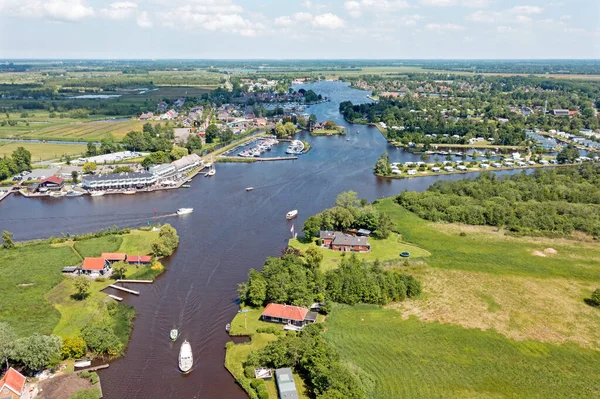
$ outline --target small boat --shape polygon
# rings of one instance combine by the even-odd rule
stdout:
[[[347,137],[346,141],[350,141],[349,137],[348,139]]]
[[[254,187],[247,187],[246,190],[247,192],[250,191],[254,190]]]
[[[208,168],[212,167],[212,162],[209,162],[204,165],[204,166]]]
[[[214,176],[216,172],[217,171],[213,168],[211,168],[207,173],[206,175],[207,177]]]
[[[186,373],[190,372],[193,365],[193,356],[191,346],[187,340],[184,341],[181,346],[179,354],[179,367],[182,372]]]
[[[174,341],[178,338],[179,334],[178,330],[174,328],[170,332],[170,338],[173,342]]]
[[[129,189],[127,190],[122,192],[123,194],[128,195],[132,195],[136,194],[136,190],[134,189]]]
[[[182,187],[180,188],[189,188],[192,186],[188,184],[184,184],[180,186]]]
[[[67,194],[64,192],[59,191],[57,192],[50,192],[49,196],[59,198],[64,196]]]
[[[105,195],[105,191],[93,191],[95,192],[91,192],[91,196],[93,197],[97,197]]]
[[[72,190],[73,191],[68,191],[66,195],[68,197],[75,197],[83,195],[85,193],[81,192]]]
[[[286,219],[290,220],[291,219],[295,218],[298,214],[298,210],[292,210],[286,214]]]
[[[227,323],[225,328],[228,333],[231,329],[231,324],[229,323]]]
[[[177,210],[177,215],[182,215],[189,214],[193,212],[193,208],[181,208]]]
[[[89,360],[79,360],[74,363],[74,367],[77,368],[81,368],[91,366],[91,361]]]

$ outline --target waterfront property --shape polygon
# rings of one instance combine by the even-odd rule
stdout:
[[[103,258],[110,264],[121,261],[126,261],[128,256],[124,253],[102,253],[101,256]]]
[[[322,241],[322,246],[336,251],[351,252],[368,252],[371,248],[366,237],[359,237],[335,231],[329,231],[325,230],[320,232],[320,238]]]
[[[157,177],[151,174],[144,172],[134,172],[130,173],[124,173],[100,175],[89,175],[82,178],[83,188],[96,190],[105,189],[114,189],[135,188],[140,189],[148,187],[156,183]]]
[[[129,255],[128,256],[127,254],[126,261],[127,263],[132,264],[140,264],[147,265],[151,263],[152,257],[152,256]]]
[[[96,278],[110,273],[111,269],[110,264],[104,257],[92,258],[94,257],[86,257],[83,262],[80,270],[81,274],[88,275],[93,278]]]
[[[297,399],[299,398],[297,390],[295,385],[293,376],[291,368],[281,368],[276,370],[276,381],[280,399]]]
[[[58,191],[62,189],[64,185],[64,179],[60,177],[54,176],[50,176],[40,181],[36,188],[36,190],[40,192],[51,191]]]
[[[160,178],[168,176],[176,172],[176,168],[170,163],[164,163],[166,164],[161,164],[150,166],[149,171],[150,173],[158,178]]]
[[[0,399],[20,399],[24,393],[24,389],[26,378],[12,367],[10,367],[4,376],[0,380]]]
[[[317,312],[310,312],[309,309],[297,306],[282,304],[269,303],[265,308],[261,316],[263,321],[291,325],[298,327],[302,327],[307,324],[316,322],[317,316]]]

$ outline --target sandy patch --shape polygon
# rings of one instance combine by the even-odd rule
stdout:
[[[413,315],[425,321],[438,321],[443,323],[456,324],[468,328],[493,329],[512,339],[521,340],[531,339],[547,342],[561,343],[572,342],[588,348],[600,349],[600,311],[586,305],[582,299],[582,293],[593,291],[598,284],[593,282],[570,281],[565,279],[548,279],[514,276],[501,276],[482,273],[428,268],[413,274],[422,281],[425,293],[424,299],[410,300],[390,305],[390,307],[401,310],[403,319]]]
[[[67,374],[42,381],[39,385],[41,392],[40,399],[67,399],[76,392],[82,389],[90,388],[92,386],[89,380],[81,378],[74,374]]]
[[[547,256],[546,253],[538,251],[533,251],[533,253],[532,253],[534,256],[545,257]]]
[[[544,253],[549,254],[557,254],[558,252],[558,251],[552,248],[546,248],[545,250],[544,248]]]

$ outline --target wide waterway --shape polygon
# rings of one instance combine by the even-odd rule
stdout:
[[[138,314],[126,356],[112,362],[110,368],[100,372],[104,397],[108,399],[133,398],[246,398],[224,367],[225,344],[229,339],[224,328],[238,310],[236,285],[245,279],[250,268],[261,268],[266,256],[278,256],[286,246],[292,223],[298,232],[307,217],[333,205],[336,195],[351,189],[370,201],[406,190],[423,190],[437,180],[460,180],[466,175],[454,175],[398,180],[379,179],[372,175],[372,166],[386,148],[394,161],[416,161],[420,158],[389,146],[376,127],[346,125],[338,111],[339,101],[367,102],[369,92],[351,89],[344,83],[322,82],[304,86],[328,97],[333,101],[312,106],[307,111],[316,114],[319,120],[331,119],[347,127],[348,136],[313,137],[301,134],[312,146],[310,152],[293,161],[263,162],[248,164],[216,164],[216,176],[209,178],[198,176],[191,184],[191,188],[127,196],[82,197],[54,199],[28,199],[14,194],[0,203],[0,228],[12,231],[16,240],[27,240],[65,233],[88,232],[111,226],[138,226],[157,221],[171,223],[178,231],[181,241],[177,251],[166,263],[169,269],[151,285],[136,285],[135,289],[142,292],[139,296],[117,293],[136,308]],[[177,365],[178,350],[183,338],[192,344],[195,362],[194,370],[186,376],[179,373]],[[194,207],[194,213],[182,217],[162,216],[154,219],[155,207],[159,216],[171,213],[181,207]],[[169,330],[175,326],[181,331],[182,337],[174,345],[169,339]],[[285,214],[292,209],[299,209],[299,217],[292,221],[285,220]],[[248,186],[253,186],[255,191],[245,192]]]

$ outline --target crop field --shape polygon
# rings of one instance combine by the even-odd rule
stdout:
[[[17,139],[33,139],[63,141],[79,141],[83,142],[94,141],[99,141],[112,135],[118,142],[129,132],[133,130],[141,131],[145,121],[140,121],[132,119],[123,121],[94,121],[63,123],[64,122],[50,122],[27,126],[23,125],[19,125],[16,127],[0,127],[0,138]]]
[[[484,331],[437,323],[424,323],[414,317],[404,320],[399,312],[379,308],[375,306],[356,306],[352,307],[336,307],[327,319],[327,329],[323,337],[340,350],[343,359],[360,368],[374,379],[374,392],[368,397],[381,399],[404,398],[588,398],[600,396],[600,377],[596,371],[600,356],[600,352],[573,345],[559,345],[528,341],[513,341],[493,331]]]
[[[32,162],[59,158],[66,155],[71,156],[78,155],[84,153],[87,149],[86,145],[66,144],[31,143],[25,142],[0,142],[0,157],[10,156],[15,149],[19,147],[23,147],[31,152]]]

